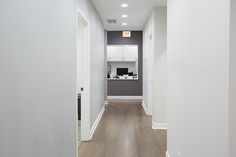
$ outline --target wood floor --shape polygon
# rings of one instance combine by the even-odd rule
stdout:
[[[109,104],[103,115],[103,116],[99,124],[91,141],[87,142],[82,142],[79,148],[79,157],[165,157],[166,145],[166,131],[162,130],[152,130],[151,125],[151,116],[146,116],[141,104],[141,102],[129,101],[115,101],[113,102],[109,102]]]

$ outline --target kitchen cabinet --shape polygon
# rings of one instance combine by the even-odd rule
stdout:
[[[126,45],[125,47],[124,45],[123,53],[123,57],[125,61],[137,61],[138,57],[138,46],[134,45]]]
[[[138,45],[110,45],[108,46],[107,47],[107,60],[110,61],[114,61],[118,62],[116,61],[125,62],[136,62],[138,59]]]
[[[110,61],[121,61],[122,59],[123,47],[119,46],[108,46],[107,49],[107,60]]]

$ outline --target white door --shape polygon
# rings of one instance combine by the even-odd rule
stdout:
[[[153,108],[154,96],[153,92],[154,94],[154,90],[153,86],[154,87],[153,83],[154,79],[153,73],[154,69],[154,53],[151,40],[147,43],[149,44],[147,48],[148,48],[148,51],[146,52],[152,52],[147,54],[148,56],[148,61],[147,59],[148,65],[148,70],[147,68],[148,72],[148,105],[147,103],[149,113],[152,115],[153,115]]]
[[[90,37],[89,33],[90,33],[89,25],[87,21],[78,11],[78,15],[77,18],[78,20],[77,25],[78,23],[77,32],[77,91],[76,89],[77,94],[81,94],[81,136],[77,135],[78,138],[81,137],[81,141],[86,141],[90,140],[90,69]],[[77,123],[76,126],[78,125]]]

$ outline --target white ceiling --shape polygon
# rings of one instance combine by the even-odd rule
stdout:
[[[166,6],[166,0],[91,0],[96,8],[104,23],[105,29],[110,30],[142,30],[144,26],[147,21],[153,7],[156,6]],[[117,19],[117,24],[109,24],[106,19]],[[127,8],[122,8],[121,5],[121,4],[125,2],[129,5]],[[122,18],[123,13],[124,14],[128,14],[128,18]],[[123,21],[128,23],[128,25],[126,26],[122,26]]]

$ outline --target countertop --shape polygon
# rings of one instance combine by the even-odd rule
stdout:
[[[137,81],[139,79],[137,78],[130,79],[122,78],[107,78],[108,81],[115,81],[113,80],[118,81]]]

